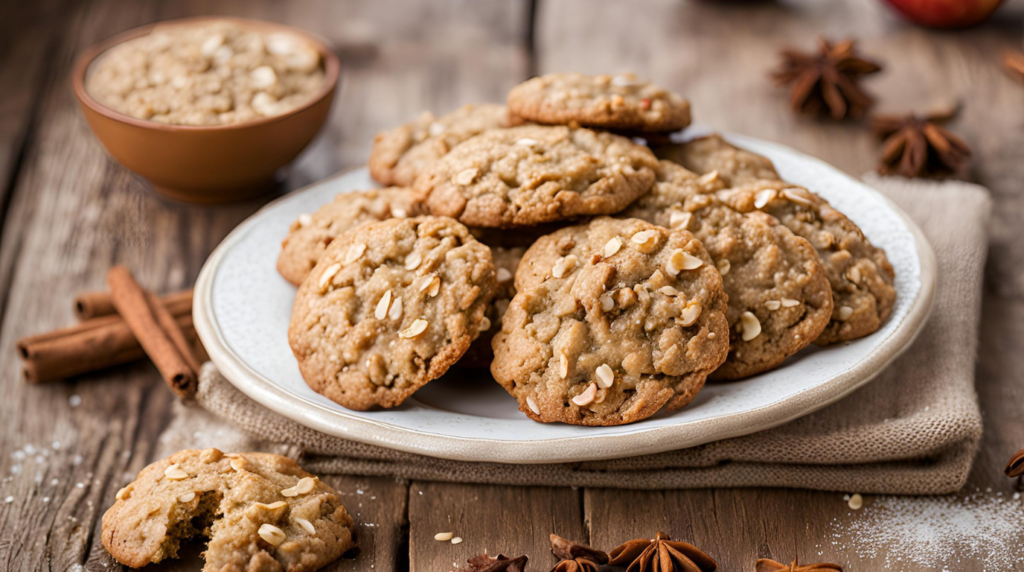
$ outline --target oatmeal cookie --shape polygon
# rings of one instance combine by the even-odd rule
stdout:
[[[365,410],[374,406],[395,407],[426,383],[440,376],[465,353],[484,323],[484,314],[497,289],[496,271],[489,248],[475,240],[464,226],[449,218],[428,216],[369,223],[336,237],[296,294],[288,339],[305,380],[313,390],[350,409]]]
[[[806,238],[814,247],[822,262],[832,290],[834,305],[829,324],[814,341],[821,346],[860,338],[877,331],[891,314],[896,298],[894,270],[883,250],[872,245],[858,226],[820,197],[804,188],[781,181],[762,180],[720,193],[723,201],[743,212],[764,212],[777,218],[796,235]]]
[[[690,124],[690,106],[688,101],[673,93],[636,78],[633,74],[591,76],[578,73],[555,73],[529,79],[512,89],[508,96],[508,105],[511,113],[526,120],[544,124],[579,126],[637,132],[659,132],[681,130]]]
[[[818,337],[829,322],[833,306],[830,287],[823,268],[813,247],[770,216],[757,212],[742,214],[719,200],[714,192],[722,188],[722,183],[714,173],[700,177],[673,163],[663,161],[659,164],[658,180],[651,192],[632,205],[621,215],[639,218],[668,228],[688,230],[703,242],[723,277],[725,291],[728,296],[728,321],[730,329],[730,352],[725,364],[712,375],[716,379],[738,379],[769,370],[777,366],[788,356],[807,346]]]
[[[486,104],[482,105],[466,105],[439,118],[426,111],[414,121],[377,135],[368,163],[371,176],[382,184],[409,186],[428,165],[443,156],[460,143],[489,129],[510,126],[507,108],[503,105]]]
[[[300,285],[315,265],[333,239],[342,233],[367,222],[421,215],[421,202],[417,194],[409,188],[393,187],[388,188],[338,194],[332,202],[324,205],[312,214],[304,214],[291,224],[288,236],[282,241],[282,249],[277,262],[277,269],[284,278],[296,286]]]
[[[426,196],[426,208],[432,214],[453,217],[468,225],[482,227],[509,227],[528,226],[580,216],[615,213],[649,190],[654,180],[654,168],[658,162],[649,150],[622,137],[607,133],[565,127],[522,126],[512,128],[491,130],[466,141],[427,168],[413,186]]]
[[[777,218],[795,234],[808,240],[816,249],[823,264],[832,289],[834,307],[831,322],[815,341],[819,346],[856,339],[877,331],[890,315],[896,298],[894,271],[883,250],[872,245],[858,226],[819,196],[803,188],[781,181],[768,158],[734,147],[717,135],[685,143],[674,157],[685,166],[699,172],[717,170],[720,176],[730,181],[737,190],[728,192],[723,196],[730,205],[744,212],[760,210]]]
[[[517,284],[522,284],[503,318],[502,329],[493,339],[494,360],[490,369],[494,378],[518,400],[520,410],[536,421],[589,425],[618,425],[645,419],[667,404],[675,410],[689,403],[702,387],[707,376],[723,362],[728,351],[726,300],[721,277],[701,243],[688,232],[670,230],[635,219],[620,220],[601,216],[588,224],[565,228],[539,240],[523,257],[536,262],[528,268],[534,275],[528,280],[520,280],[517,272]]]
[[[728,143],[718,133],[695,139],[683,144],[656,145],[652,148],[659,158],[677,163],[691,171],[702,174],[718,171],[719,176],[726,186],[736,186],[764,179],[776,181],[780,178],[771,161],[765,157],[736,147]]]
[[[335,491],[286,457],[264,453],[225,454],[216,449],[181,451],[142,470],[136,480],[117,492],[115,504],[104,514],[102,521],[102,543],[118,562],[134,568],[176,557],[181,541],[202,535],[209,539],[204,554],[206,571],[229,572],[311,572],[336,559],[354,546],[353,536],[354,524]]]
[[[474,341],[467,352],[459,362],[459,366],[475,368],[488,368],[493,358],[491,343],[494,336],[501,328],[501,320],[516,292],[514,284],[514,277],[519,263],[527,248],[522,247],[499,247],[491,246],[491,252],[496,269],[497,290],[493,300],[487,309],[479,338]]]

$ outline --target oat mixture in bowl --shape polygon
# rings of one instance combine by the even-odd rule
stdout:
[[[151,33],[117,44],[94,61],[86,78],[86,92],[101,104],[131,117],[167,124],[201,126],[228,125],[285,114],[307,103],[321,91],[326,80],[321,54],[317,47],[299,35],[281,31],[262,30],[231,20],[205,20],[157,26]]]

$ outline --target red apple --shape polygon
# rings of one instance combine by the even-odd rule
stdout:
[[[984,20],[1001,4],[1002,0],[885,0],[909,19],[924,26],[943,28],[954,28],[971,26]]]

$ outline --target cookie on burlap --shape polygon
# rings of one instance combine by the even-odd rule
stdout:
[[[354,524],[335,491],[286,457],[264,453],[225,454],[216,449],[181,451],[142,470],[136,480],[117,492],[115,504],[104,514],[102,521],[102,543],[118,562],[134,568],[176,557],[182,541],[194,537],[208,537],[203,570],[222,572],[310,572],[336,559],[354,546],[353,536]]]
[[[654,180],[655,156],[645,147],[637,145],[626,138],[608,133],[564,127],[521,126],[512,128],[491,130],[466,141],[427,168],[416,181],[414,188],[425,195],[426,208],[432,214],[456,218],[467,225],[481,227],[506,227],[528,226],[586,215],[610,214],[618,212],[649,189]]]
[[[770,159],[736,147],[728,143],[718,133],[706,136],[694,139],[683,144],[656,145],[652,149],[660,159],[672,161],[698,174],[706,174],[717,171],[725,186],[735,186],[763,179],[780,179]]]
[[[514,284],[514,277],[520,261],[527,248],[522,247],[500,247],[492,246],[491,251],[496,270],[497,289],[494,298],[486,310],[484,323],[481,327],[480,336],[471,345],[469,349],[459,362],[461,367],[482,368],[488,368],[493,358],[491,343],[494,336],[501,328],[501,320],[516,292]]]
[[[690,124],[690,104],[684,98],[640,79],[632,74],[590,76],[578,73],[554,73],[529,79],[513,88],[508,95],[508,105],[511,113],[526,120],[544,124],[579,126],[635,132],[663,132],[683,129]]]
[[[671,162],[663,161],[659,164],[658,179],[650,193],[629,207],[621,216],[639,218],[668,228],[688,230],[703,242],[723,277],[724,287],[729,303],[730,351],[727,361],[711,376],[716,379],[738,379],[773,369],[789,356],[810,344],[827,327],[833,308],[831,290],[824,270],[813,247],[770,216],[757,212],[743,214],[720,201],[714,193],[723,187],[715,173],[701,177]]]
[[[796,235],[806,238],[815,248],[822,262],[832,290],[834,305],[830,323],[814,341],[820,345],[827,345],[860,338],[877,331],[892,312],[896,297],[894,270],[883,250],[872,245],[858,226],[820,197],[804,188],[781,181],[762,180],[722,192],[722,200],[742,212],[764,212],[777,218]]]
[[[687,231],[673,231],[635,219],[623,220],[601,217],[583,225],[565,228],[539,240],[525,255],[515,282],[521,286],[503,318],[502,329],[493,339],[494,360],[490,369],[494,378],[518,400],[520,410],[536,421],[587,425],[618,425],[646,419],[665,405],[677,410],[690,402],[701,389],[707,376],[725,360],[728,350],[726,300],[721,277],[701,243]],[[520,279],[525,267],[534,275]]]
[[[333,201],[322,206],[312,214],[304,214],[291,224],[288,236],[282,241],[282,249],[277,262],[277,269],[284,278],[293,284],[300,285],[315,265],[333,239],[342,233],[367,222],[421,215],[421,202],[419,196],[411,189],[399,187],[390,188],[341,193],[337,195]]]
[[[699,172],[717,170],[720,175],[732,181],[737,190],[726,193],[726,202],[744,212],[760,210],[777,218],[795,234],[808,240],[816,249],[823,264],[832,289],[834,306],[831,322],[814,342],[824,345],[856,339],[877,331],[890,315],[895,302],[894,271],[883,250],[872,245],[857,225],[819,196],[803,188],[781,181],[768,158],[734,147],[719,136],[712,136],[683,144],[677,156],[683,165]],[[733,156],[736,160],[722,160]]]
[[[441,375],[464,354],[484,324],[484,314],[496,290],[496,271],[489,248],[475,240],[464,226],[450,218],[426,216],[365,224],[336,238],[299,290],[295,300],[288,339],[304,379],[313,390],[350,409],[365,410],[375,406],[396,407],[423,385]]]
[[[377,181],[386,185],[409,186],[426,166],[444,155],[458,144],[488,129],[510,126],[507,107],[495,104],[467,105],[438,118],[426,111],[417,119],[394,129],[380,133],[376,136],[368,163],[371,175]]]

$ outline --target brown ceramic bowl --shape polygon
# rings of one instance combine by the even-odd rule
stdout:
[[[322,38],[292,27],[261,21],[234,18],[205,17],[166,21],[130,30],[92,46],[79,57],[73,70],[73,88],[90,127],[114,159],[151,182],[158,193],[179,200],[201,203],[223,203],[257,196],[273,188],[276,172],[296,157],[310,142],[325,122],[333,99],[339,75],[339,61]],[[187,126],[163,124],[127,116],[102,105],[93,99],[85,90],[85,79],[92,62],[108,49],[122,42],[147,34],[157,26],[197,23],[211,20],[228,20],[249,28],[288,32],[307,39],[320,51],[326,76],[324,86],[305,104],[284,114],[236,124],[213,126]]]

